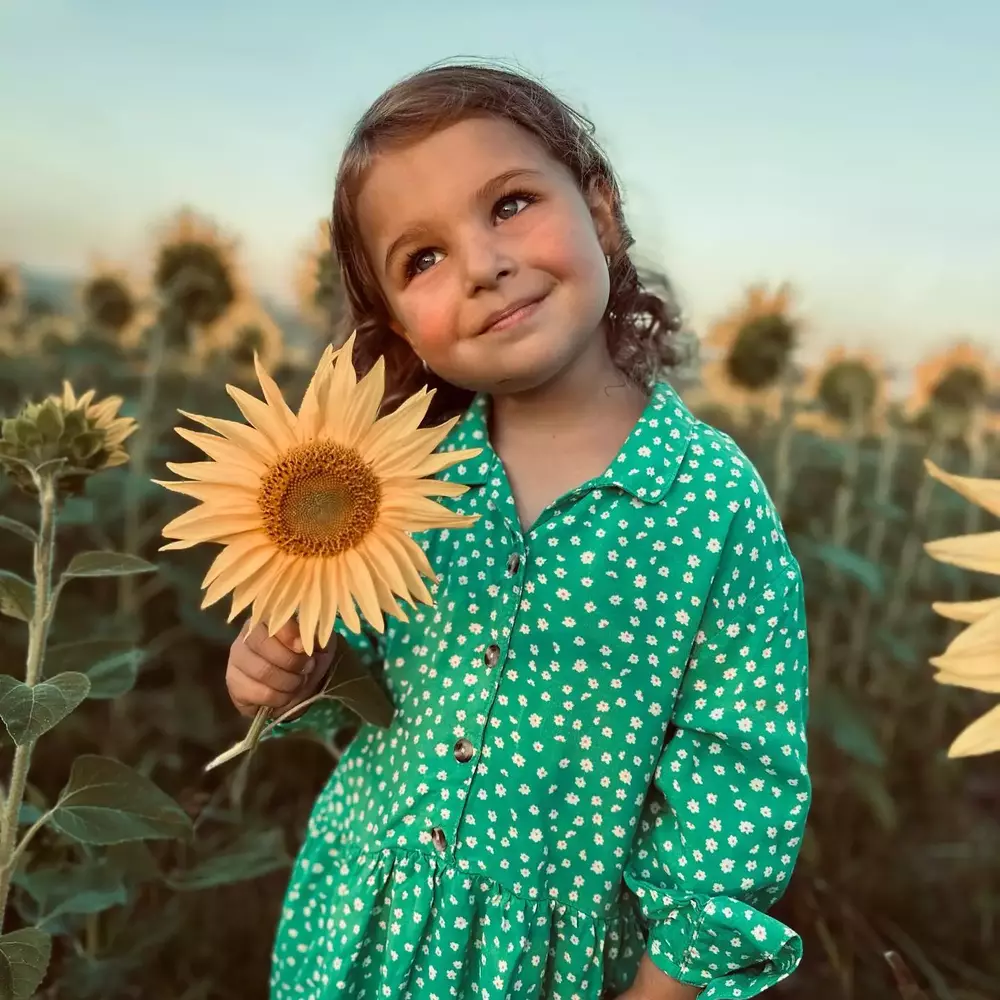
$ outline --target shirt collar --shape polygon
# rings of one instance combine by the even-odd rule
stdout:
[[[642,501],[657,502],[669,490],[678,472],[696,423],[695,419],[671,386],[665,382],[657,382],[642,415],[604,474],[591,481],[592,487],[604,484],[617,487]],[[473,486],[486,483],[498,458],[489,445],[487,420],[489,399],[486,394],[478,394],[444,443],[443,451],[480,447],[484,451],[474,459],[448,468],[438,474],[441,479]]]

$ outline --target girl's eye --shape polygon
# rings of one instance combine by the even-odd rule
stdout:
[[[420,249],[409,255],[406,265],[406,273],[408,277],[412,277],[418,274],[425,272],[437,262],[436,257],[437,251],[426,249]]]
[[[495,207],[494,213],[496,217],[502,221],[509,219],[520,213],[523,209],[533,202],[534,198],[526,193],[513,193],[498,201]]]

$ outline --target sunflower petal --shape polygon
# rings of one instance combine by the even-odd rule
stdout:
[[[961,476],[947,473],[929,459],[924,459],[924,465],[930,475],[970,501],[996,516],[1000,516],[1000,479],[990,479]]]
[[[1000,705],[997,705],[966,728],[954,741],[948,751],[948,757],[953,758],[985,754],[1000,750]]]
[[[1000,612],[1000,597],[978,601],[960,602],[936,602],[931,606],[935,612],[945,618],[956,621],[967,623],[972,623],[994,612]]]
[[[250,424],[270,441],[278,451],[286,451],[297,443],[295,436],[281,421],[268,404],[236,386],[227,385],[226,390]]]
[[[975,534],[947,538],[925,543],[924,547],[928,554],[937,561],[984,573],[1000,574],[1000,531],[995,532]]]

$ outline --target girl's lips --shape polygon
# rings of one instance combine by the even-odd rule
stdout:
[[[521,323],[534,315],[548,296],[544,295],[540,298],[525,303],[510,310],[503,311],[497,319],[488,321],[481,331],[481,334],[490,333],[508,329]]]

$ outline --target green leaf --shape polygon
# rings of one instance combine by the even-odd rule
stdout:
[[[0,570],[0,612],[11,617],[27,622],[31,619],[34,610],[35,590],[34,585],[10,571]]]
[[[93,755],[82,755],[74,761],[69,780],[54,808],[50,824],[68,837],[83,843],[96,844],[112,844],[135,840],[175,838],[186,838],[192,831],[191,820],[180,806],[148,779],[114,759]]]
[[[863,709],[852,701],[841,691],[834,687],[825,687],[821,697],[817,697],[810,703],[810,725],[817,731],[821,732],[848,756],[862,763],[877,766],[885,765],[885,755],[875,735],[874,730]]]
[[[93,524],[95,520],[95,507],[94,502],[90,497],[77,496],[67,498],[58,514],[58,522],[61,526],[69,527]]]
[[[145,657],[145,652],[137,648],[128,640],[106,639],[95,639],[52,646],[46,651],[45,666],[60,670],[76,670],[87,675],[91,685],[88,697],[96,700],[120,697],[132,689],[136,682],[139,668]]]
[[[37,542],[37,533],[30,527],[14,519],[4,516],[0,516],[0,529],[5,529],[18,535],[27,541],[33,544]]]
[[[811,555],[829,568],[857,581],[874,596],[881,596],[884,591],[884,581],[881,567],[861,555],[841,546],[830,543],[823,543],[812,545]]]
[[[17,877],[17,884],[29,894],[38,906],[37,924],[50,923],[64,916],[98,913],[126,902],[128,893],[120,871],[103,858],[75,866],[58,865],[22,873]]]
[[[234,843],[199,862],[190,869],[176,873],[166,880],[176,890],[198,890],[247,881],[286,867],[292,863],[285,850],[283,833],[280,829],[244,831]]]
[[[28,927],[0,936],[0,999],[29,1000],[40,986],[48,967],[51,953],[51,938],[38,928]]]
[[[20,746],[33,742],[64,719],[84,700],[90,688],[90,681],[84,674],[67,672],[39,683],[32,687],[8,675],[0,675],[0,716],[15,743]]]
[[[156,571],[157,567],[135,555],[106,551],[92,551],[76,554],[63,574],[63,578],[94,577],[108,577],[140,574]]]
[[[344,640],[338,640],[337,649],[324,690],[324,696],[342,702],[364,721],[385,729],[391,724],[396,709],[382,687],[365,667],[356,653]]]

